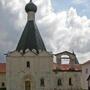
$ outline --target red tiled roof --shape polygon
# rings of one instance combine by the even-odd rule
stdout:
[[[81,71],[81,65],[79,64],[75,64],[72,66],[69,64],[58,64],[54,63],[53,66],[53,70],[56,71]]]
[[[0,73],[6,73],[6,64],[4,63],[0,63]]]

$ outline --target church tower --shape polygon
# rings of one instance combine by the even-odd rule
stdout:
[[[27,22],[23,32],[17,46],[15,51],[8,53],[7,57],[6,58],[6,72],[7,86],[7,90],[43,90],[50,90],[52,84],[50,85],[46,83],[48,83],[54,82],[52,81],[51,80],[52,65],[53,58],[46,50],[46,48],[40,34],[35,22],[35,14],[37,10],[37,6],[30,0],[30,2],[25,6],[25,10],[27,14]]]
[[[16,51],[21,52],[22,52],[24,55],[26,51],[29,50],[32,52],[35,52],[33,53],[39,54],[39,51],[46,51],[46,50],[45,46],[41,37],[38,29],[35,22],[35,14],[37,10],[37,6],[32,2],[32,0],[30,0],[30,2],[25,6],[25,10],[27,14],[27,23],[23,32],[20,40],[16,49]]]
[[[53,63],[53,55],[47,52],[46,48],[40,34],[35,22],[35,14],[37,10],[37,6],[30,0],[30,2],[25,6],[25,10],[27,14],[27,22],[23,32],[17,46],[15,51],[11,52],[9,52],[6,58],[6,80],[7,84],[6,85],[7,90],[72,90],[81,90],[81,85],[80,87],[81,80],[80,82],[81,75],[81,71],[80,67],[76,65],[75,69],[71,69],[69,65],[68,66],[62,65],[61,64],[61,63]],[[75,61],[74,59],[76,59],[75,57],[73,53],[70,53],[66,51],[56,55],[57,59],[58,62],[61,62],[59,61],[62,57],[63,60],[64,58],[62,55],[68,55],[68,57],[67,56],[65,57],[67,60],[67,58],[71,57],[72,60],[73,58],[73,63],[72,61],[71,64],[76,63],[74,64],[78,63],[77,60]]]

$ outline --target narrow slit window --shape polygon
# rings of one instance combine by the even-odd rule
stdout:
[[[61,79],[58,79],[57,84],[59,86],[63,85],[62,84]]]
[[[30,68],[30,62],[28,60],[27,62],[26,65],[27,63],[27,68]]]
[[[43,78],[41,78],[40,81],[40,86],[43,87],[45,86],[45,83]]]
[[[86,74],[88,74],[88,69],[86,69]]]
[[[70,87],[72,84],[72,80],[73,79],[69,78],[69,83]]]

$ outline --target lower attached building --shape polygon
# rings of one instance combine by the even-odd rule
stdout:
[[[1,90],[5,90],[7,86],[7,90],[82,90],[81,81],[81,65],[79,64],[73,64],[73,67],[72,64],[66,64],[54,63],[53,61],[53,57],[50,53],[44,52],[38,54],[40,55],[35,55],[34,53],[30,52],[28,52],[24,55],[23,56],[19,53],[15,51],[11,53],[9,53],[7,59],[7,63],[2,65],[1,63],[0,66],[0,70],[3,70],[0,73],[0,88]]]
[[[6,90],[6,64],[5,63],[1,63],[0,66],[0,90]]]
[[[81,74],[81,69],[80,65],[74,65],[74,68],[73,69],[69,68],[72,66],[66,64],[60,65],[62,64],[54,64],[54,69],[53,70],[55,75],[54,76],[54,86],[55,88],[53,89],[58,90],[82,90],[81,81],[81,76],[80,78]]]
[[[83,64],[82,65],[82,88],[85,90],[90,90],[90,60],[89,60]]]

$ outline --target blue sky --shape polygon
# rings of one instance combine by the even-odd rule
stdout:
[[[77,12],[80,16],[84,16],[84,15],[88,17],[89,19],[90,17],[90,0],[52,0],[52,4],[54,8],[54,11],[57,12],[64,11],[62,10],[67,10],[71,7],[75,8],[77,11]]]

